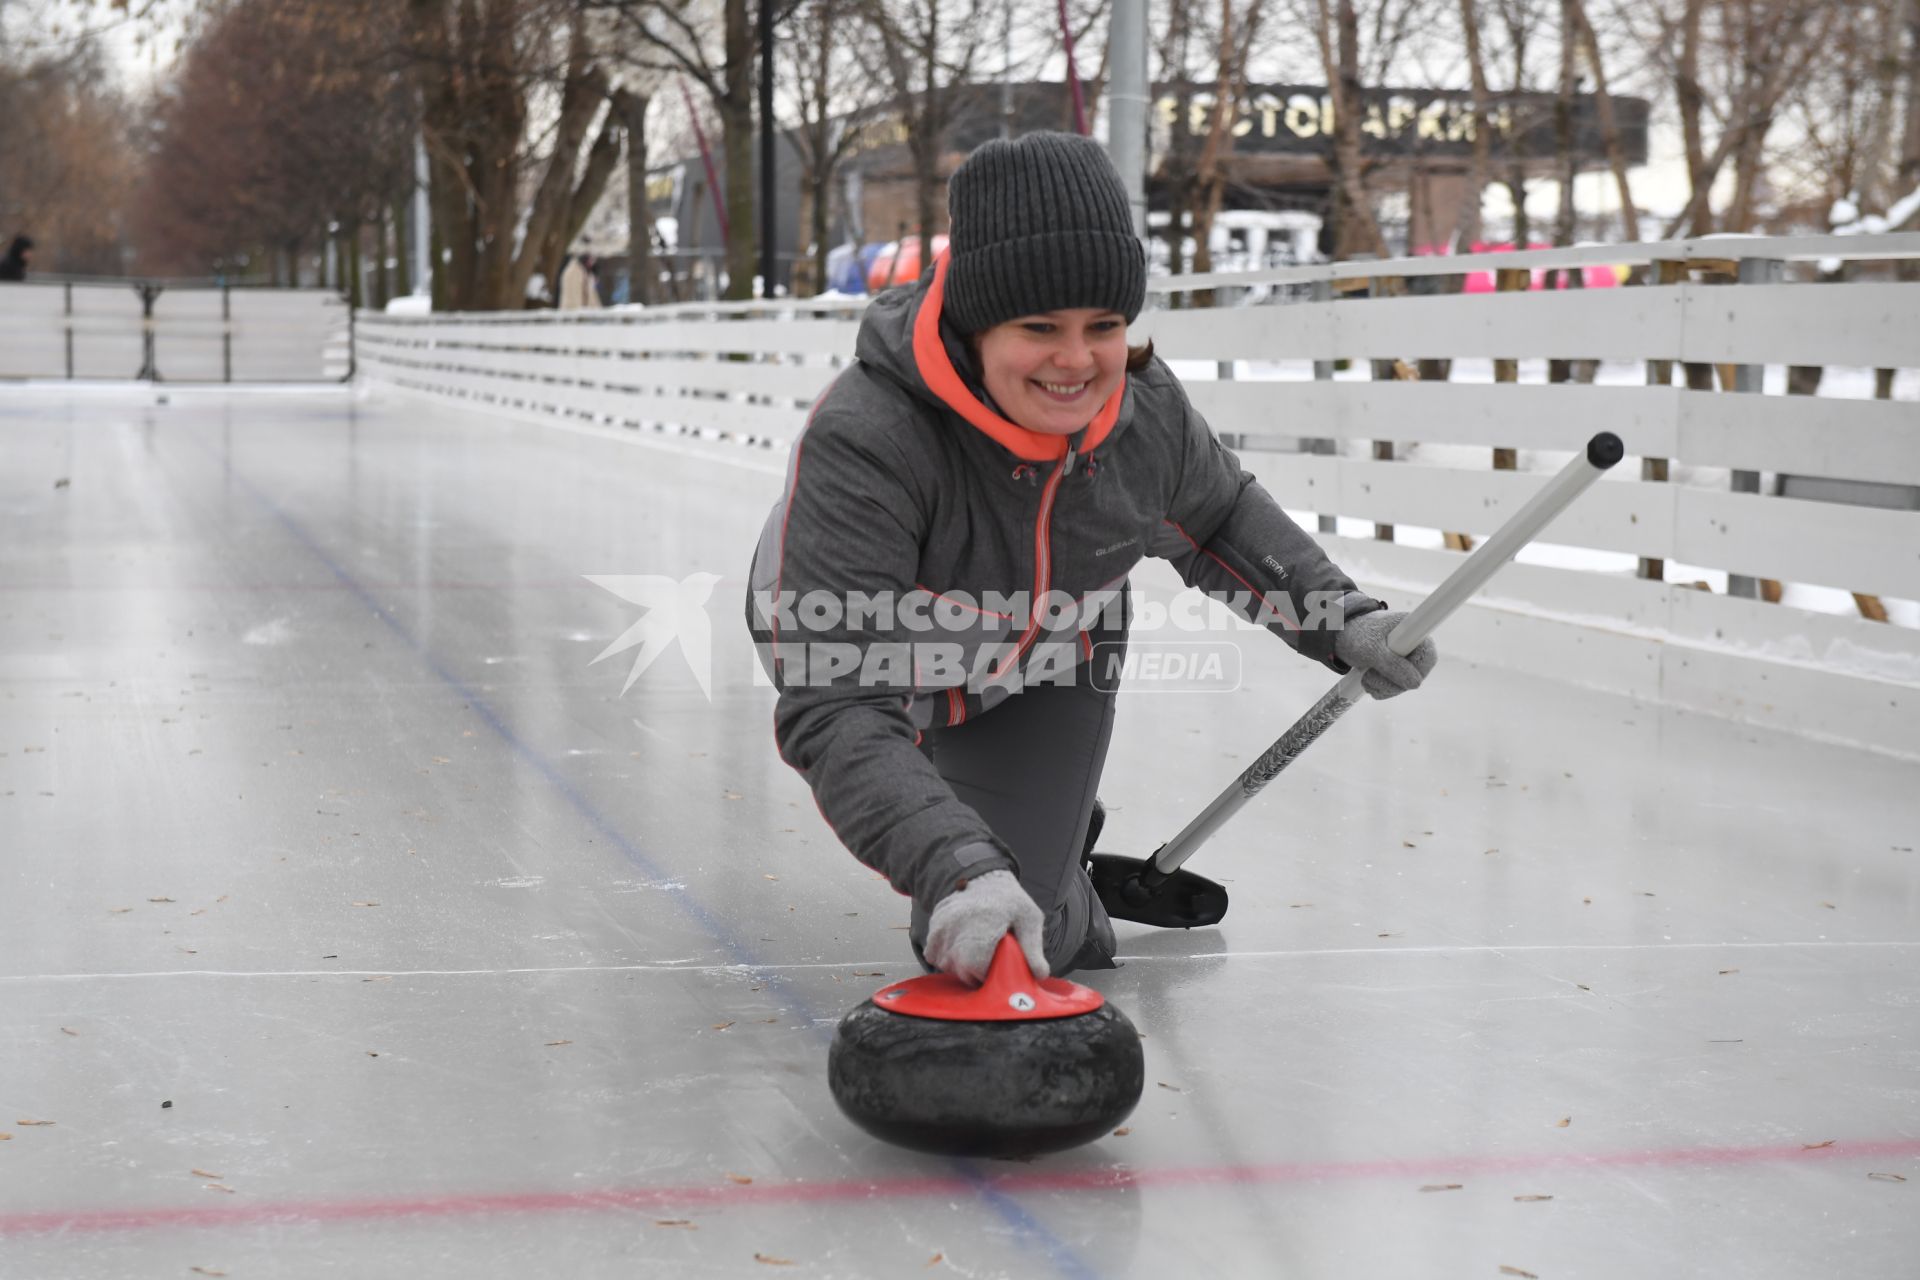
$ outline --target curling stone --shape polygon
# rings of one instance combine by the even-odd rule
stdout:
[[[1002,939],[984,982],[976,989],[943,972],[892,984],[849,1013],[838,1025],[828,1056],[829,1088],[841,1111],[869,1134],[896,1145],[942,1155],[1018,1158],[1067,1149],[1106,1135],[1132,1111],[1143,1092],[1144,1062],[1138,1034],[1129,1019],[1092,989],[1063,980],[1034,978],[1012,934]]]

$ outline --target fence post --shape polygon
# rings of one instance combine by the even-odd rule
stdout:
[[[1402,292],[1400,279],[1376,276],[1365,281],[1365,295],[1370,298],[1386,298],[1396,296]],[[1371,375],[1374,381],[1392,381],[1398,378],[1398,360],[1374,358],[1370,360]],[[1372,447],[1372,458],[1377,461],[1393,461],[1395,454],[1394,443],[1390,440],[1374,440]],[[1392,543],[1395,539],[1394,525],[1375,521],[1374,526],[1374,540]]]
[[[1687,277],[1686,263],[1676,260],[1663,260],[1655,263],[1655,273],[1643,281],[1643,287],[1656,285],[1670,287],[1678,284]],[[1669,481],[1669,460],[1665,458],[1642,457],[1641,481],[1663,483]],[[1674,361],[1654,359],[1647,362],[1646,382],[1650,386],[1671,386]],[[1639,557],[1637,575],[1640,579],[1664,581],[1664,558]]]
[[[70,381],[74,379],[73,289],[72,281],[64,283],[65,315],[64,327],[66,379]]]
[[[1532,281],[1531,268],[1501,268],[1496,273],[1496,293],[1525,292],[1530,290]],[[1495,359],[1493,363],[1495,384],[1516,384],[1518,380],[1518,359]],[[1493,470],[1517,470],[1517,449],[1496,446],[1493,450]]]
[[[1236,361],[1230,360],[1216,361],[1216,380],[1221,381],[1234,381],[1236,377]],[[1221,438],[1224,445],[1230,449],[1241,450],[1245,448],[1245,433],[1226,433]]]
[[[1331,438],[1314,438],[1302,441],[1304,452],[1315,455],[1334,455],[1337,451],[1336,441]],[[1310,290],[1310,302],[1325,303],[1333,300],[1334,294],[1331,278],[1313,281]],[[1335,360],[1313,360],[1312,368],[1314,381],[1330,383],[1334,380]],[[1337,534],[1337,513],[1319,513],[1318,518],[1318,532],[1322,534]]]
[[[1500,268],[1495,272],[1496,293],[1525,292],[1531,288],[1532,270],[1524,268]],[[1492,362],[1495,384],[1513,384],[1518,382],[1518,359],[1496,359]],[[1493,469],[1508,471],[1517,470],[1517,449],[1496,446],[1493,450]],[[1448,549],[1464,552],[1472,552],[1474,545],[1470,534],[1450,531],[1443,531],[1443,542]]]
[[[143,365],[135,376],[136,380],[146,380],[156,382],[161,380],[157,367],[153,307],[164,286],[142,282],[135,285],[143,305]]]
[[[1739,284],[1756,284],[1777,283],[1783,278],[1784,264],[1778,259],[1749,258],[1738,261],[1737,280]],[[1766,592],[1761,591],[1761,581],[1748,575],[1729,574],[1728,595],[1752,599],[1763,595],[1771,602],[1778,602],[1781,593],[1778,582],[1766,581]],[[1764,390],[1765,365],[1742,363],[1731,367],[1731,388],[1734,393],[1759,394]],[[1760,475],[1757,471],[1733,470],[1731,480],[1731,492],[1758,495]]]
[[[231,291],[230,285],[222,284],[221,289],[223,330],[222,328],[223,350],[223,382],[232,383],[232,331],[230,297]]]

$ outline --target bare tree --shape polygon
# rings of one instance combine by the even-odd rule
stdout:
[[[1626,160],[1608,81],[1604,55],[1598,35],[1587,13],[1584,0],[1566,0],[1568,16],[1594,79],[1595,106],[1603,147],[1616,184],[1622,213],[1623,237],[1631,243],[1640,240],[1639,221],[1631,190]]]
[[[517,307],[535,270],[550,271],[604,189],[622,147],[620,117],[607,109],[611,85],[595,44],[592,6],[586,0],[408,0],[405,16],[406,49],[421,102],[430,166],[434,233],[445,256],[434,277],[436,305],[455,309]],[[603,111],[607,116],[584,160],[580,151]]]
[[[1545,21],[1543,0],[1491,0],[1506,39],[1506,54],[1511,73],[1510,89],[1517,103],[1533,82],[1531,64],[1533,38]],[[1507,172],[1505,180],[1514,209],[1511,241],[1516,248],[1524,248],[1533,240],[1526,202],[1528,179],[1528,160],[1527,141],[1535,122],[1527,108],[1517,106],[1510,112],[1507,124]]]
[[[847,121],[875,103],[873,80],[856,74],[861,42],[872,37],[855,0],[810,0],[795,7],[778,43],[787,53],[790,80],[802,117],[792,136],[801,163],[808,228],[805,240],[813,246],[812,274],[817,291],[826,287],[829,231],[836,179],[841,163],[857,144],[859,134]],[[869,62],[877,51],[867,49]]]
[[[113,274],[123,270],[123,220],[138,164],[131,113],[121,98],[106,87],[103,62],[96,47],[84,41],[51,55],[0,61],[0,189],[0,245],[23,231],[36,239],[36,269],[56,272]]]
[[[393,10],[375,0],[341,0],[330,6],[285,6],[265,0],[235,0],[200,26],[176,78],[154,112],[143,193],[133,212],[143,270],[200,272],[268,261],[275,278],[296,284],[295,259],[302,249],[332,239],[341,250],[337,280],[358,300],[357,256],[361,230],[405,183],[405,154],[413,116],[399,65],[391,53],[398,36]]]
[[[1461,251],[1471,251],[1473,245],[1483,239],[1482,208],[1484,192],[1491,178],[1491,141],[1492,123],[1491,100],[1481,43],[1475,0],[1458,0],[1472,95],[1472,154],[1469,181],[1455,238]]]
[[[1782,148],[1771,164],[1776,180],[1787,184],[1784,217],[1788,225],[1826,226],[1826,215],[1838,200],[1849,197],[1861,213],[1882,213],[1905,192],[1899,185],[1902,72],[1906,34],[1904,16],[1911,0],[1872,0],[1845,7],[1835,22],[1827,52],[1791,92],[1784,116],[1796,144]]]
[[[1555,244],[1570,245],[1576,238],[1577,211],[1575,204],[1578,169],[1574,121],[1576,95],[1579,87],[1577,26],[1573,14],[1573,0],[1560,0],[1559,51],[1559,75],[1553,117],[1559,191],[1558,211],[1555,223]]]
[[[1176,275],[1186,271],[1184,247],[1189,209],[1192,203],[1196,157],[1180,144],[1177,130],[1171,138],[1160,167],[1162,185],[1169,195],[1166,234],[1169,266]],[[1161,80],[1183,82],[1193,77],[1195,49],[1205,42],[1196,10],[1202,0],[1169,0],[1167,25],[1151,52]]]
[[[1901,156],[1896,185],[1899,190],[1909,192],[1920,189],[1920,0],[1906,0],[1906,48],[1904,72],[1906,109]],[[1916,225],[1911,217],[1906,225]]]
[[[1364,111],[1357,14],[1352,0],[1335,0],[1330,10],[1328,0],[1316,0],[1315,33],[1326,73],[1335,119],[1334,145],[1331,158],[1334,180],[1335,259],[1346,259],[1361,251],[1384,257],[1387,252],[1367,187],[1361,132]]]
[[[939,198],[946,133],[952,117],[951,86],[968,80],[990,27],[987,6],[980,0],[945,3],[941,0],[860,0],[876,35],[878,56],[871,71],[890,90],[902,120],[915,177],[919,233],[927,244],[945,223],[944,202]],[[923,270],[931,266],[931,254],[922,253]]]
[[[1662,234],[1705,234],[1716,229],[1750,231],[1757,215],[1757,200],[1767,168],[1766,144],[1788,93],[1801,83],[1816,59],[1823,56],[1841,6],[1825,0],[1678,0],[1677,12],[1671,3],[1649,7],[1653,27],[1642,29],[1642,43],[1671,79],[1680,116],[1691,194],[1687,205]],[[1723,216],[1716,220],[1711,204],[1712,188],[1730,164],[1734,178],[1733,195]],[[1708,130],[1716,122],[1720,130],[1709,146]]]
[[[1202,274],[1212,270],[1211,231],[1222,204],[1227,184],[1224,160],[1233,147],[1231,127],[1247,85],[1247,67],[1263,18],[1263,0],[1249,0],[1237,20],[1231,0],[1221,0],[1217,46],[1215,111],[1192,178],[1196,191],[1192,233],[1195,243],[1195,271]]]
[[[758,257],[754,215],[755,33],[748,0],[585,0],[613,17],[623,62],[658,73],[685,76],[705,89],[720,119],[725,176],[727,299],[751,298]]]

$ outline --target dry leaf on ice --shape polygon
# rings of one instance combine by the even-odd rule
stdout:
[[[570,1045],[573,1043],[570,1039],[563,1039],[549,1042],[546,1042],[545,1047],[556,1047]]]
[[[1573,1117],[1567,1116],[1556,1122],[1554,1127],[1563,1128],[1569,1128]]]
[[[698,1229],[691,1219],[655,1219],[654,1225],[662,1227],[675,1228]]]
[[[54,1126],[57,1122],[46,1120],[22,1119],[17,1119],[15,1122],[18,1127],[45,1127]]]
[[[194,1266],[190,1268],[193,1273],[210,1277],[225,1277],[228,1273],[221,1270],[198,1266]]]
[[[749,1176],[730,1173],[726,1175],[730,1181],[740,1185],[747,1185],[753,1183],[753,1178]]]
[[[223,1175],[197,1168],[190,1169],[190,1175],[209,1180],[218,1181],[223,1180]]]
[[[81,1033],[71,1028],[65,1027],[61,1027],[60,1030],[64,1034],[77,1037]]]
[[[1113,1136],[1120,1137],[1128,1136],[1132,1131],[1130,1127],[1124,1126],[1113,1131]]]
[[[1531,1194],[1515,1195],[1513,1198],[1516,1202],[1544,1202],[1554,1200],[1552,1195]]]
[[[1500,1274],[1520,1277],[1524,1280],[1538,1280],[1537,1274],[1518,1268],[1502,1265],[1499,1269]]]
[[[1893,1173],[1869,1172],[1868,1177],[1875,1180],[1904,1183],[1908,1179],[1903,1175]]]
[[[937,1253],[928,1260],[924,1267],[930,1268],[939,1264],[944,1260],[944,1253]]]
[[[728,1021],[713,1025],[712,1029],[718,1031],[727,1029],[734,1025],[734,1021]]]
[[[1829,1148],[1834,1146],[1836,1140],[1826,1140],[1818,1143],[1802,1144],[1802,1150],[1813,1150]]]
[[[1420,1192],[1442,1192],[1463,1189],[1463,1184],[1429,1184],[1419,1187]]]
[[[756,1262],[769,1265],[788,1266],[793,1265],[793,1260],[755,1252],[754,1257]]]

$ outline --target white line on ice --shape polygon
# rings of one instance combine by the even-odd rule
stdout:
[[[1635,944],[1580,943],[1568,944],[1504,944],[1414,947],[1378,947],[1215,952],[1160,956],[1150,955],[1118,955],[1116,960],[1135,961],[1202,959],[1257,959],[1363,955],[1420,955],[1501,954],[1530,952],[1709,950],[1734,949],[1777,949],[1920,948],[1920,941],[1729,941]]]
[[[790,971],[896,967],[906,972],[918,966],[897,960],[891,962],[876,960],[746,965],[737,964],[703,965],[670,962],[647,964],[460,969],[454,970],[343,970],[247,971],[194,970],[138,972],[0,975],[0,983],[15,983],[166,978],[479,977],[584,973],[693,973],[742,975]],[[1335,956],[1371,956],[1501,954],[1522,952],[1635,951],[1750,949],[1920,949],[1920,941],[1737,941],[1719,942],[1637,944],[1549,944],[1355,948],[1195,953],[1178,955],[1122,955],[1115,958],[1129,963],[1210,959],[1284,959]]]
[[[170,978],[342,978],[477,977],[589,973],[691,973],[749,975],[759,973],[812,969],[839,970],[857,966],[865,968],[885,966],[885,961],[860,961],[856,962],[769,964],[750,966],[738,964],[700,965],[672,962],[648,964],[461,969],[453,970],[354,970],[228,971],[212,970],[0,975],[0,983],[13,983]],[[917,965],[895,962],[895,967],[918,969]]]

